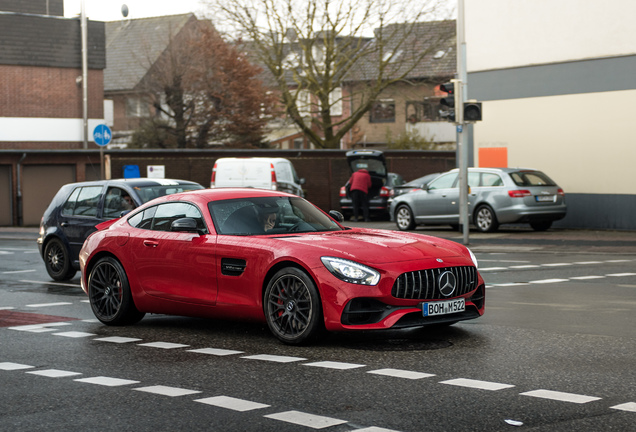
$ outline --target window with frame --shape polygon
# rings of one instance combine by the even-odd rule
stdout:
[[[148,103],[142,98],[136,97],[127,97],[126,100],[126,117],[137,117],[141,118],[150,117],[150,111]]]
[[[406,101],[406,121],[410,123],[424,122],[443,121],[439,114],[441,107],[439,99],[428,99],[424,101]]]
[[[370,111],[370,115],[369,119],[370,123],[391,123],[395,122],[395,101],[391,99],[382,99],[384,100],[379,100],[374,103]]]
[[[87,187],[78,187],[73,191],[63,206],[61,214],[64,216],[80,216],[93,217],[97,216],[97,210],[101,196],[102,186],[91,186]]]

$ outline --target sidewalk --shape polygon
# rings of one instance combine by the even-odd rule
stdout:
[[[527,227],[505,226],[495,233],[480,233],[471,229],[468,247],[475,251],[509,252],[534,251],[547,253],[568,251],[569,252],[579,252],[583,254],[600,254],[604,253],[636,255],[636,231],[617,231],[564,229],[554,228],[544,232],[536,232]],[[13,240],[36,241],[39,229],[35,227],[0,227],[0,240]],[[446,227],[420,227],[414,232],[449,239],[463,244],[463,234]],[[345,222],[346,226],[378,229],[395,230],[395,223],[383,221],[379,222]]]

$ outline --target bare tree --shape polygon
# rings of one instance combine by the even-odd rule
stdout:
[[[454,35],[454,27],[446,26],[442,32],[421,31],[423,21],[449,14],[444,0],[422,0],[415,2],[394,0],[207,0],[218,22],[223,22],[240,37],[248,41],[254,53],[271,76],[286,114],[302,131],[307,138],[319,148],[338,148],[343,137],[371,108],[382,91],[396,82],[407,80],[427,56],[431,56]],[[347,108],[341,113],[337,110],[341,107]]]
[[[251,63],[247,57],[237,46],[227,43],[208,21],[199,21],[197,25],[182,29],[178,34],[168,36],[170,40],[164,53],[153,63],[141,84],[142,92],[148,95],[149,101],[159,115],[138,131],[144,139],[162,147],[193,148],[206,148],[212,143],[232,147],[254,148],[267,145],[263,141],[264,127],[268,119],[262,114],[269,110],[273,102],[262,82],[258,77],[261,69]]]

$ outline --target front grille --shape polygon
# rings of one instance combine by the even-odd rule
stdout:
[[[423,270],[404,273],[397,278],[392,289],[392,296],[401,299],[420,299],[425,300],[442,299],[460,296],[476,289],[478,281],[477,270],[474,266],[461,266],[459,267],[451,267]],[[440,291],[440,278],[445,272],[449,272],[455,277],[455,290],[449,295],[443,295]]]

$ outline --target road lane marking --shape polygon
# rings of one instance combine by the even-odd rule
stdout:
[[[56,331],[59,330],[55,327],[67,326],[72,324],[69,322],[54,322],[52,323],[32,324],[19,326],[9,327],[9,329],[19,331],[23,331],[35,333],[39,333]]]
[[[605,277],[606,276],[591,275],[589,276],[584,276],[572,277],[569,279],[574,280],[585,280],[600,279],[604,279]]]
[[[65,286],[77,288],[81,290],[81,285],[77,284],[73,284],[56,282],[43,281],[23,280],[19,280],[19,282],[26,283],[37,284],[41,284],[59,286]]]
[[[547,267],[555,267],[566,266],[570,266],[574,264],[570,263],[548,263],[546,264],[542,264],[542,266]]]
[[[321,429],[347,423],[348,421],[327,417],[315,415],[297,411],[288,411],[267,415],[263,417],[307,427],[314,429]]]
[[[435,374],[416,372],[412,371],[395,369],[388,368],[386,369],[382,369],[370,371],[367,373],[386,376],[402,378],[411,379],[420,379],[435,376]]]
[[[99,341],[115,343],[125,343],[141,341],[143,339],[126,337],[120,337],[114,336],[112,337],[97,338],[93,340]]]
[[[187,350],[187,352],[191,352],[211,355],[222,356],[241,354],[244,352],[242,351],[230,350],[224,349],[208,348],[205,348],[201,349]]]
[[[189,347],[189,345],[180,344],[167,342],[152,342],[150,343],[138,344],[139,346],[143,346],[156,348],[165,349],[171,349]]]
[[[562,392],[541,389],[522,393],[519,394],[533,397],[553,400],[576,403],[580,404],[587,403],[593,401],[599,400],[602,398],[577,394]]]
[[[203,403],[205,404],[240,412],[244,412],[254,410],[266,408],[270,406],[265,404],[235,398],[226,396],[218,396],[212,397],[194,400],[196,402]]]
[[[191,390],[179,388],[160,385],[156,385],[154,386],[142,387],[132,389],[135,391],[139,391],[144,392],[166,396],[173,397],[202,393],[201,391]]]
[[[618,273],[614,274],[608,274],[605,276],[612,277],[623,277],[632,276],[636,276],[636,273]]]
[[[469,379],[461,378],[453,379],[439,382],[442,384],[445,384],[463,387],[473,388],[492,391],[495,391],[513,387],[515,387],[514,385],[499,383],[484,381]]]
[[[72,376],[81,375],[81,373],[61,370],[55,369],[45,369],[47,370],[30,371],[25,373],[41,376],[53,378],[67,377]]]
[[[283,363],[287,363],[307,360],[306,358],[287,356],[274,355],[261,354],[257,355],[244,356],[240,358],[247,359],[258,360],[274,362]]]
[[[567,282],[569,280],[567,279],[558,279],[554,278],[556,279],[546,279],[542,280],[530,281],[527,283],[536,284],[546,284],[563,282]]]
[[[137,384],[140,382],[138,381],[130,380],[100,376],[95,377],[78,379],[73,380],[75,381],[85,383],[93,384],[111,387],[124,386],[126,385]]]
[[[58,302],[54,303],[50,303],[34,304],[26,305],[26,307],[38,308],[41,307],[52,307],[68,305],[72,305],[74,303],[68,302]]]
[[[23,273],[36,272],[35,268],[30,270],[23,270],[7,271],[1,272],[4,274],[12,274]]]
[[[96,334],[92,333],[83,332],[75,331],[68,331],[70,332],[53,333],[53,335],[58,336],[73,338],[81,338],[86,337],[97,336]]]
[[[632,402],[628,402],[630,403],[626,403],[610,407],[612,409],[622,410],[625,411],[636,412],[636,403]]]
[[[326,361],[320,361],[322,362],[317,362],[302,364],[305,366],[319,367],[324,368],[341,370],[345,370],[363,367],[366,365],[340,362]]]
[[[0,370],[7,370],[5,371],[18,370],[34,368],[34,366],[9,362],[1,362],[0,365]]]

